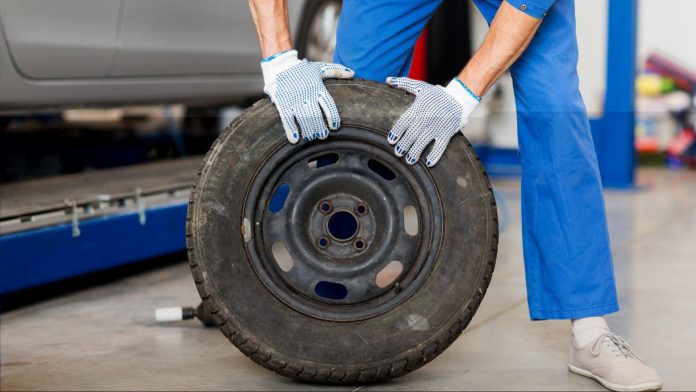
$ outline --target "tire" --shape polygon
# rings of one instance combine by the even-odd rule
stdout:
[[[496,206],[489,180],[472,147],[462,135],[455,136],[440,163],[429,170],[421,162],[410,168],[401,160],[389,161],[394,151],[384,138],[392,124],[414,99],[410,95],[377,83],[355,80],[326,82],[342,116],[342,128],[332,132],[326,141],[288,145],[275,106],[267,99],[260,101],[231,123],[214,144],[204,159],[190,196],[186,231],[188,253],[193,277],[201,297],[226,337],[247,356],[262,366],[284,376],[303,381],[336,384],[348,384],[378,382],[401,376],[426,364],[446,349],[467,326],[477,309],[491,280],[497,251],[498,229]],[[269,203],[254,207],[251,196],[262,173],[289,162],[275,162],[274,157],[285,152],[299,154],[315,149],[358,148],[357,140],[372,140],[371,150],[399,173],[420,173],[427,179],[417,193],[436,192],[437,196],[418,206],[420,231],[414,246],[420,246],[411,258],[423,257],[428,262],[404,272],[377,299],[347,304],[331,300],[319,301],[286,287],[261,267],[254,252],[271,232],[289,232],[305,224],[299,217],[280,230],[249,213],[258,207],[266,215]],[[304,202],[308,186],[298,191],[297,203]],[[402,237],[404,228],[398,223],[393,232]],[[306,253],[293,256],[297,264],[303,262]],[[377,236],[369,246],[381,250]],[[329,167],[323,176],[340,172]],[[386,252],[397,252],[400,248],[388,246]],[[283,274],[277,266],[268,269]],[[407,275],[420,277],[409,282]],[[377,232],[392,233],[387,228]]]
[[[341,10],[342,4],[342,0],[309,0],[305,2],[298,33],[296,44],[300,58],[306,58],[311,61],[333,62],[333,55],[335,50],[337,21]]]

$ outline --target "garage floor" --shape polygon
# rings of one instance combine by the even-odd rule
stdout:
[[[328,388],[295,383],[266,371],[245,358],[215,329],[205,329],[196,321],[162,325],[153,322],[153,311],[155,307],[198,304],[198,297],[186,265],[183,263],[54,299],[2,315],[0,335],[0,389],[7,390],[144,390],[303,390]],[[696,337],[696,212],[696,173],[643,170],[639,175],[640,190],[607,192],[607,204],[622,311],[609,317],[614,329],[628,339],[640,354],[660,370],[667,390],[695,390],[696,382],[693,372]],[[530,323],[527,315],[520,232],[520,185],[513,181],[495,181],[501,208],[502,235],[497,267],[491,287],[472,323],[454,345],[429,365],[407,376],[386,384],[335,388],[344,390],[601,390],[598,384],[567,372],[565,365],[569,340],[569,323],[564,321]]]

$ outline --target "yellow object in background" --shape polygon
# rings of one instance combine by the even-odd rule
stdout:
[[[658,96],[675,90],[675,84],[672,79],[653,74],[641,74],[636,79],[636,94],[643,96]]]

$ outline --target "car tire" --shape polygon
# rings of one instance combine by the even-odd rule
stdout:
[[[326,82],[342,117],[342,128],[331,132],[327,141],[287,143],[276,109],[268,98],[258,102],[230,124],[207,153],[191,191],[187,220],[186,235],[190,266],[199,294],[225,336],[251,360],[278,374],[302,381],[337,384],[379,382],[403,375],[428,363],[446,349],[466,328],[481,302],[492,277],[497,250],[498,226],[496,206],[490,182],[475,152],[463,135],[455,136],[441,161],[432,169],[420,162],[411,167],[396,157],[385,136],[394,122],[413,101],[413,96],[379,83],[354,80]],[[267,239],[270,235],[285,236],[291,258],[297,266],[324,250],[294,247],[310,235],[311,215],[299,206],[329,197],[369,197],[376,191],[398,198],[408,186],[418,209],[417,231],[408,232],[406,216],[383,205],[381,197],[372,199],[376,226],[367,248],[344,259],[327,256],[319,262],[334,265],[342,273],[367,260],[365,268],[374,272],[405,247],[414,249],[403,257],[404,270],[376,295],[371,274],[350,292],[365,300],[319,299],[318,282],[312,291],[291,279],[304,279],[311,269],[291,276],[281,264]],[[287,221],[273,221],[272,205],[280,187],[280,180],[297,168],[308,174],[289,190],[279,214],[288,213]],[[311,157],[335,152],[342,164],[313,168]],[[388,177],[370,165],[372,156],[397,175]],[[318,195],[311,194],[320,178],[328,184]],[[326,280],[340,282],[343,275],[326,272]],[[347,187],[346,181],[366,181],[363,186]],[[338,251],[351,248],[337,243]],[[391,243],[408,235],[406,242]],[[363,149],[370,155],[366,157],[357,153]],[[402,181],[401,185],[391,185],[388,181]],[[288,235],[296,230],[299,237]],[[355,287],[345,284],[348,292]]]

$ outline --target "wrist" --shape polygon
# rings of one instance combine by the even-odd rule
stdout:
[[[288,50],[283,50],[270,55],[262,59],[261,63],[266,63],[271,62],[277,58],[278,58],[292,51],[292,49],[286,49]]]
[[[262,38],[260,43],[261,47],[261,53],[263,58],[267,58],[275,54],[288,51],[293,49],[292,42],[287,38],[281,37],[277,37],[274,39],[266,39]]]
[[[457,77],[460,81],[470,89],[476,96],[481,97],[484,95],[490,86],[485,83],[488,78],[481,76],[485,74],[478,70],[476,66],[469,64],[461,72]]]
[[[459,103],[463,110],[465,117],[470,116],[478,106],[480,102],[481,98],[465,85],[459,78],[455,77],[447,86],[445,89],[447,93],[451,96]]]
[[[265,84],[267,87],[273,84],[279,74],[302,62],[298,58],[298,52],[295,50],[287,50],[272,55],[266,58],[261,61],[261,66]]]

